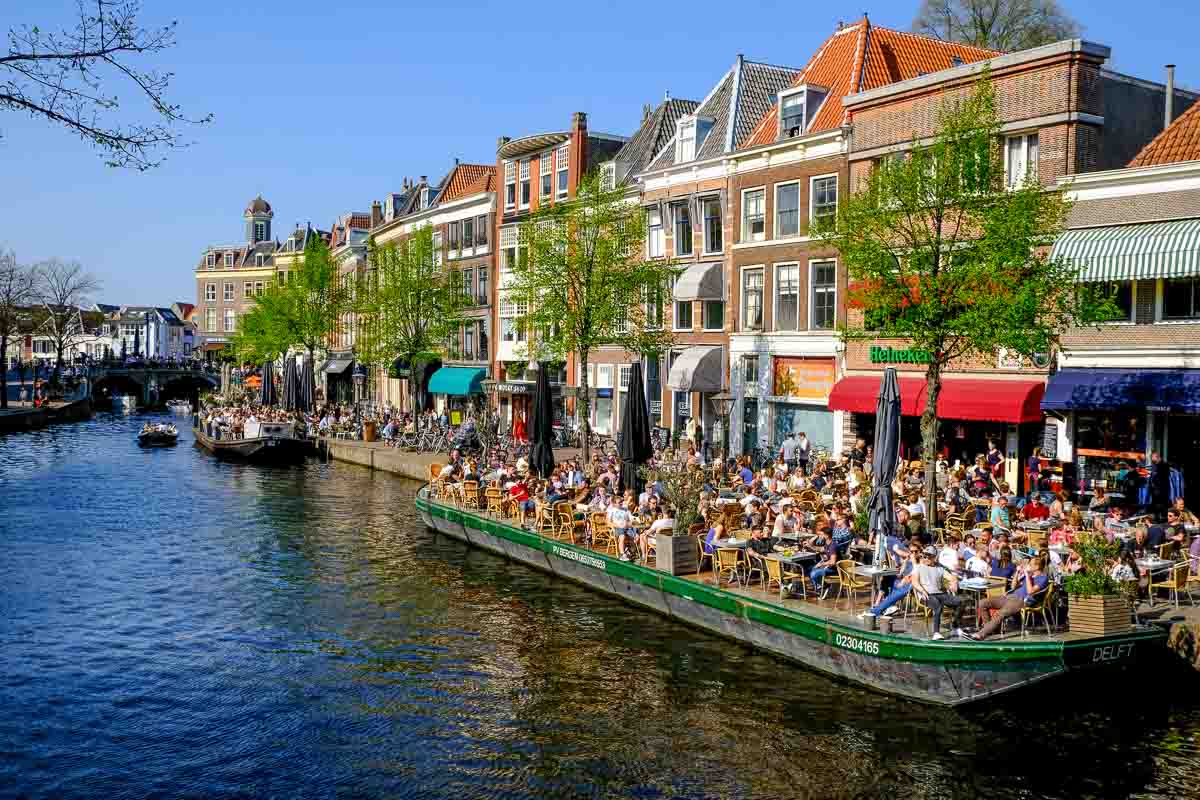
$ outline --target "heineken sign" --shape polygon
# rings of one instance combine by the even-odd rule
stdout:
[[[871,363],[876,364],[880,363],[887,364],[928,364],[931,360],[931,355],[929,351],[915,348],[901,349],[889,347],[871,346],[869,350],[869,359]]]

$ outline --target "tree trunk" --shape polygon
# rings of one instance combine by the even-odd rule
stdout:
[[[8,410],[8,386],[7,375],[8,371],[7,348],[8,337],[5,335],[0,335],[0,409]]]
[[[577,405],[577,414],[580,419],[580,429],[584,466],[590,464],[591,451],[589,438],[590,434],[590,404],[588,379],[589,351],[583,349],[580,353],[581,375],[579,391],[579,401]]]
[[[926,524],[931,529],[938,521],[937,489],[936,476],[938,424],[937,403],[941,388],[941,365],[935,357],[929,364],[926,375],[927,385],[927,404],[921,420],[922,445],[925,481]]]

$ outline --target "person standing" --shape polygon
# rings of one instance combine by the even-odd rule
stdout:
[[[808,475],[808,465],[811,453],[811,443],[808,439],[805,432],[801,431],[798,438],[796,455],[797,465],[802,474]]]
[[[789,431],[780,448],[780,456],[790,472],[797,466],[797,459],[798,443],[793,433]]]
[[[1165,514],[1170,502],[1170,466],[1157,451],[1151,454],[1151,465],[1149,477],[1149,487],[1151,511],[1156,522],[1160,522],[1165,518]]]

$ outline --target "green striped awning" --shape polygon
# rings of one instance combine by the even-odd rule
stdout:
[[[1200,275],[1200,219],[1069,230],[1059,237],[1052,249],[1051,258],[1068,260],[1081,269],[1079,280],[1085,282],[1188,277]]]

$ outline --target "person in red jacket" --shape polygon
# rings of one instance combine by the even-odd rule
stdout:
[[[1025,504],[1021,511],[1021,518],[1032,521],[1047,519],[1049,516],[1049,509],[1046,505],[1042,503],[1039,494],[1034,493],[1027,504]]]

